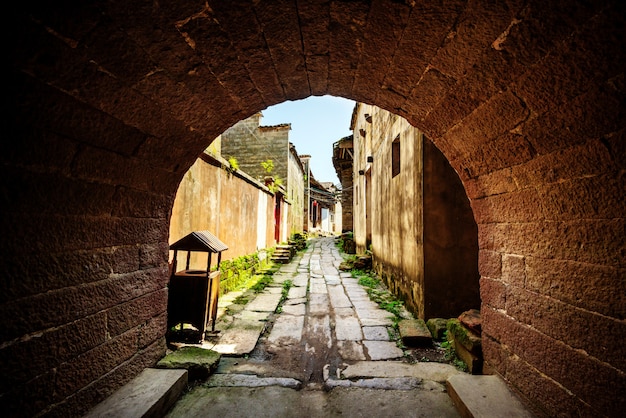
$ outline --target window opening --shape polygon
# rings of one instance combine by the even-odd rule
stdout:
[[[392,178],[396,176],[400,173],[400,136],[397,136],[392,143]]]

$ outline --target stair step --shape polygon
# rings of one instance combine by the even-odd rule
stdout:
[[[459,374],[450,377],[447,382],[449,396],[462,417],[467,418],[497,418],[506,417],[529,418],[535,417],[511,390],[501,378],[495,375],[475,375]]]
[[[147,368],[128,383],[92,409],[85,417],[93,418],[98,417],[123,417],[136,418],[163,417],[171,407],[178,399],[188,383],[187,370],[179,369],[161,369]]]
[[[398,324],[399,331],[404,345],[411,347],[430,344],[432,343],[432,336],[423,319],[406,319],[400,321]]]

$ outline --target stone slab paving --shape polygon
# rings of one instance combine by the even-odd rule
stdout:
[[[294,286],[289,289],[288,294],[288,299],[306,298],[307,290],[306,286],[296,287]]]
[[[311,395],[317,400],[329,403],[319,411],[321,417],[334,416],[330,411],[343,401],[355,408],[347,416],[403,416],[398,405],[390,404],[389,415],[379,415],[384,409],[378,401],[375,409],[363,408],[361,394],[367,394],[368,402],[397,393],[412,393],[411,399],[426,391],[444,401],[441,410],[427,416],[455,416],[442,383],[454,367],[446,364],[441,370],[428,363],[423,368],[408,368],[409,364],[398,361],[405,353],[390,338],[389,330],[394,316],[371,301],[366,291],[350,273],[337,270],[343,259],[335,247],[334,238],[323,238],[312,241],[307,249],[288,264],[281,265],[272,284],[234,315],[213,345],[206,341],[202,346],[222,353],[229,365],[218,370],[201,390],[219,393],[227,398],[236,393],[257,394],[248,390],[274,393],[273,388],[288,390],[307,388],[298,393]],[[250,416],[317,416],[305,413],[311,406],[293,409],[295,415],[273,414],[258,414],[270,405],[282,404],[282,409],[292,396],[292,392],[284,392],[286,398],[279,399],[272,395],[261,397],[256,409]],[[201,412],[188,405],[184,409],[189,416],[222,415],[214,402],[209,402]],[[282,283],[291,279],[292,285],[278,313],[277,308],[282,296]],[[231,398],[231,409],[237,411],[236,416],[244,416],[240,397]],[[354,404],[350,397],[337,396],[344,391],[354,394]],[[361,409],[365,415],[352,414]],[[405,416],[413,416],[414,409]],[[197,405],[203,404],[196,399]]]
[[[310,281],[310,293],[327,293],[327,291],[326,284],[323,278],[311,278]]]
[[[358,318],[351,316],[340,316],[336,317],[335,324],[335,333],[336,339],[342,341],[342,340],[359,341],[363,340],[363,336]]]
[[[293,315],[304,316],[306,312],[306,306],[303,302],[299,304],[295,304],[291,305],[289,304],[285,304],[282,309],[282,313],[290,315]]]
[[[362,329],[364,336],[364,340],[383,341],[389,341],[389,332],[387,327],[381,326],[364,326]]]
[[[306,274],[299,274],[291,278],[293,286],[298,287],[307,287],[309,279],[308,275]]]
[[[85,417],[93,418],[112,417],[138,417],[163,416],[187,387],[188,379],[188,371],[183,369],[159,369],[149,368],[144,370],[131,381],[116,391],[86,414]]]
[[[346,361],[354,361],[367,360],[363,351],[363,347],[361,343],[356,341],[342,341],[340,340],[335,343],[337,343],[338,351],[342,359]]]
[[[299,389],[302,385],[300,381],[292,378],[276,377],[259,377],[255,375],[245,374],[214,374],[207,380],[206,385],[208,387],[251,387],[276,386],[285,387],[295,389]]]
[[[531,418],[534,416],[518,398],[502,379],[495,375],[487,376],[479,376],[463,374],[459,374],[451,377],[446,384],[453,402],[462,413],[463,416],[492,418],[501,417],[508,417]]]
[[[293,259],[291,263],[282,265],[280,269],[281,273],[296,273],[298,268],[298,264],[299,260],[295,259]]]
[[[325,280],[327,285],[339,285],[341,284],[341,280],[339,276],[333,275],[326,275],[325,273],[324,278]]]
[[[367,299],[357,299],[351,298],[351,302],[355,309],[360,310],[370,309],[371,310],[375,310],[379,308],[377,304],[374,302],[370,300],[368,296],[367,297],[366,295]]]
[[[254,348],[265,326],[263,323],[248,321],[238,321],[221,334],[217,343],[206,342],[201,345],[205,348],[208,348],[225,355],[242,355],[249,354]]]
[[[166,418],[183,418],[203,416],[211,416],[223,418],[263,418],[268,417],[346,418],[369,417],[415,418],[422,417],[455,418],[461,417],[445,392],[426,391],[419,388],[408,390],[387,390],[353,387],[347,388],[337,387],[329,391],[317,390],[300,390],[278,386],[248,387],[209,387],[199,386],[184,396],[168,414]]]
[[[410,364],[398,361],[387,361],[383,362],[377,361],[364,361],[348,365],[341,371],[341,375],[348,379],[352,379],[376,377],[415,377],[436,382],[443,383],[447,381],[450,377],[463,373],[450,364],[446,364],[433,362],[423,362]]]
[[[367,350],[367,356],[372,360],[384,360],[401,358],[404,354],[403,350],[398,347],[395,342],[385,341],[367,341],[367,340],[362,342]]]
[[[297,344],[301,341],[304,324],[304,315],[281,315],[276,320],[268,338],[269,343],[275,346],[284,346]]]
[[[353,380],[328,379],[325,383],[325,387],[328,389],[332,389],[336,387],[364,388],[368,388],[388,390],[409,390],[417,388],[422,385],[422,380],[414,377],[405,377],[387,378],[373,377],[373,378]],[[444,390],[443,385],[441,389],[442,393]]]
[[[330,325],[330,319],[329,315],[323,315],[321,316],[311,316],[307,318],[306,325],[306,333],[310,339],[316,340],[321,346],[325,346],[330,349],[333,344],[332,335]]]
[[[271,312],[267,311],[254,311],[244,310],[234,315],[234,319],[238,320],[251,321],[265,321],[270,317]]]
[[[275,273],[272,277],[272,284],[280,286],[286,281],[289,280],[293,281],[295,276],[291,273],[285,274],[287,273]]]
[[[351,300],[370,300],[368,295],[366,291],[359,285],[358,284],[354,285],[349,285],[349,286],[344,283],[344,287],[348,296],[349,296]],[[342,280],[345,281],[345,279]]]
[[[328,294],[309,294],[309,315],[324,315],[329,313],[329,299]]]
[[[393,323],[393,315],[388,312],[378,308],[373,309],[371,308],[367,308],[365,309],[356,309],[356,312],[362,326],[391,326]]]
[[[246,306],[246,310],[255,311],[270,312],[274,312],[278,305],[281,298],[281,293],[268,293],[270,292],[260,294],[252,301]]]
[[[305,297],[301,297],[303,298],[293,298],[295,299],[288,298],[285,302],[285,303],[283,304],[288,305],[307,304],[307,298]]]
[[[337,285],[333,285],[331,286],[327,286],[328,293],[330,298],[330,301],[333,308],[348,308],[352,307],[352,303],[345,293],[343,286]]]

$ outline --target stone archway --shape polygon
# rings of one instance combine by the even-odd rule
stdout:
[[[331,94],[374,104],[399,114],[426,133],[450,161],[462,179],[479,226],[481,288],[487,360],[523,394],[550,414],[613,415],[625,407],[620,388],[624,388],[626,366],[620,341],[625,340],[624,251],[624,7],[616,0],[587,3],[450,1],[442,4],[424,1],[232,2],[68,1],[57,4],[19,4],[9,19],[11,50],[3,164],[2,279],[2,396],[23,412],[80,413],[160,357],[164,350],[168,217],[179,180],[208,142],[234,123],[270,105],[312,95]]]

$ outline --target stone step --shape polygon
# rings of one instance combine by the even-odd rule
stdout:
[[[176,369],[160,369],[148,368],[91,410],[85,417],[91,418],[110,417],[147,418],[164,416],[171,407],[178,399],[188,383],[188,370]]]
[[[481,336],[463,325],[463,323],[457,319],[452,319],[447,322],[448,336],[449,341],[453,339],[456,343],[465,347],[469,351],[478,356],[481,352]]]
[[[432,336],[424,321],[421,319],[407,319],[399,321],[398,327],[404,346],[411,347],[427,345],[432,343]]]
[[[291,254],[289,253],[283,253],[285,254],[279,253],[277,253],[272,256],[272,259],[278,259],[276,258],[285,259],[291,259]]]
[[[200,347],[194,346],[183,346],[168,354],[157,363],[156,367],[162,369],[184,369],[188,371],[188,380],[192,381],[199,380],[206,380],[217,368],[221,357],[220,353]]]
[[[477,355],[474,353],[469,351],[461,344],[453,340],[451,343],[454,350],[458,358],[462,360],[466,364],[468,368],[468,372],[475,375],[483,374],[483,360],[482,355]]]
[[[505,417],[530,418],[535,417],[511,390],[502,379],[495,375],[483,375],[479,376],[463,374],[458,374],[450,377],[447,381],[448,392],[453,403],[463,418],[498,418]]]
[[[279,263],[286,264],[290,262],[291,261],[289,257],[274,257],[273,256],[272,261]]]

